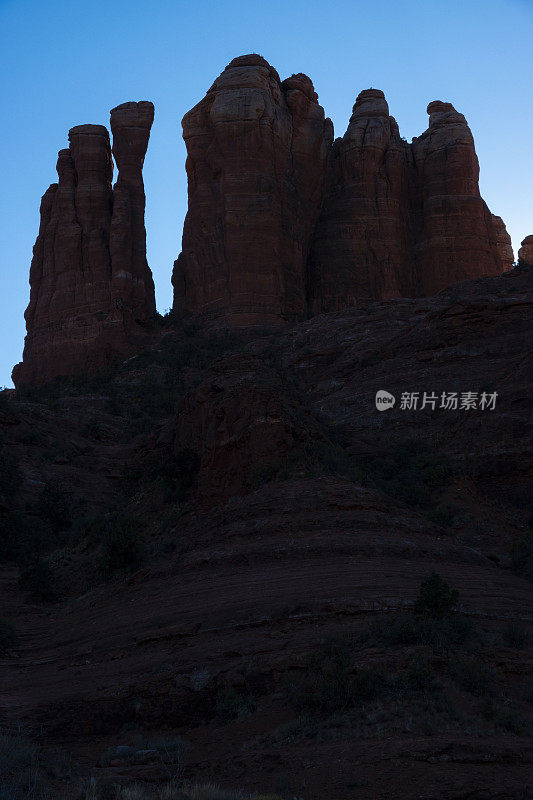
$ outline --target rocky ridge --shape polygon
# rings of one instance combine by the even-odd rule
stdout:
[[[478,190],[479,167],[471,132],[465,119],[450,103],[435,101],[428,105],[429,129],[410,144],[403,140],[382,91],[372,88],[359,93],[346,133],[334,141],[332,121],[326,118],[310,79],[299,72],[283,81],[263,57],[252,54],[233,59],[202,99],[183,119],[189,203],[183,231],[182,251],[173,267],[174,314],[203,324],[234,327],[287,324],[325,311],[338,310],[369,300],[430,296],[448,285],[471,278],[500,274],[513,266],[513,252],[503,221],[489,211]],[[111,188],[112,164],[108,131],[100,125],[77,126],[69,132],[70,149],[60,151],[57,168],[60,182],[49,187],[41,202],[41,223],[30,271],[31,298],[26,313],[27,334],[23,362],[12,371],[16,386],[44,383],[59,375],[88,374],[147,345],[155,316],[154,283],[147,263],[142,168],[154,112],[151,102],[125,103],[112,110],[113,155],[118,168],[118,182]]]

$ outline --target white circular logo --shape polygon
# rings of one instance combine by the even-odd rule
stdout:
[[[390,409],[394,407],[396,401],[395,396],[384,390],[380,390],[376,392],[375,400],[375,404],[378,411],[385,411]]]

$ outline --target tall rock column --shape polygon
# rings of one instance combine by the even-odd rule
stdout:
[[[142,204],[139,195],[139,177],[124,179],[117,193],[120,199],[115,203],[113,197],[111,148],[107,129],[99,125],[79,125],[69,131],[70,149],[59,151],[57,169],[59,181],[48,189],[41,202],[41,221],[30,270],[30,301],[25,314],[27,331],[23,359],[12,371],[15,386],[42,384],[56,377],[93,372],[116,358],[129,356],[142,347],[147,337],[146,324],[155,311],[153,284],[147,265],[144,244],[144,196],[141,179]],[[124,201],[129,179],[135,184],[127,225],[122,225]],[[113,238],[112,231],[119,231],[127,226],[127,238],[134,244],[126,252],[117,246],[118,234]],[[121,283],[118,275],[121,270],[134,276],[142,274],[142,280]],[[112,251],[122,254],[113,279]]]
[[[113,139],[113,155],[118,168],[118,178],[113,191],[113,212],[110,236],[110,245],[112,280],[111,288],[113,299],[127,306],[135,318],[145,319],[155,313],[155,299],[153,278],[146,259],[145,198],[142,170],[154,116],[154,105],[150,102],[143,101],[125,103],[113,109],[110,116]]]
[[[420,271],[420,290],[422,295],[431,295],[450,284],[472,278],[499,274],[512,264],[512,252],[508,235],[500,219],[492,215],[479,193],[479,166],[471,131],[463,115],[456,111],[452,104],[434,100],[426,109],[430,117],[428,131],[412,141],[412,149],[417,169],[421,195],[423,230],[418,242],[416,253]]]
[[[282,84],[277,73],[260,55],[247,55],[233,60],[211,87],[204,99],[185,115],[182,125],[187,152],[189,207],[184,227],[182,252],[175,265],[173,277],[175,311],[185,311],[232,324],[275,323],[300,317],[305,313],[307,301],[306,261],[310,237],[320,205],[327,153],[332,136],[331,122],[325,119],[310,79],[297,74]]]
[[[316,312],[333,310],[351,305],[361,299],[393,298],[413,291],[410,264],[410,184],[413,179],[413,168],[409,147],[399,134],[398,125],[390,115],[383,91],[370,89],[360,93],[353,108],[353,113],[344,137],[335,141],[329,164],[326,195],[315,233],[310,259],[311,309]]]

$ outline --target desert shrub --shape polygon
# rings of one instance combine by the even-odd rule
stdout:
[[[511,560],[515,571],[528,577],[533,577],[533,528],[529,530],[514,543],[511,549]]]
[[[279,462],[267,462],[255,466],[252,470],[252,474],[251,477],[254,488],[258,488],[265,484],[270,482],[276,478],[281,468]]]
[[[421,659],[416,659],[408,669],[398,674],[394,679],[394,693],[398,696],[410,696],[440,691],[442,687],[429,667],[426,662]]]
[[[151,481],[160,481],[164,487],[167,499],[179,502],[183,500],[194,485],[200,465],[200,459],[197,453],[188,447],[175,453],[164,451],[154,453],[146,466],[144,477]]]
[[[286,688],[289,701],[298,712],[316,712],[322,714],[328,714],[354,707],[365,701],[376,699],[385,692],[387,684],[385,677],[378,669],[362,668],[353,673],[350,669],[351,647],[348,641],[335,638],[327,638],[317,650],[308,656],[306,676],[302,683],[287,683]]]
[[[418,617],[405,613],[387,615],[373,621],[363,630],[359,637],[359,643],[375,646],[380,645],[398,647],[413,645],[425,645],[439,651],[461,646],[479,635],[470,619],[459,614],[454,614],[444,618]]]
[[[433,618],[441,618],[455,612],[457,607],[459,596],[457,590],[451,588],[447,582],[437,573],[433,572],[428,579],[422,582],[414,606],[414,611],[415,615],[432,617]]]
[[[34,800],[49,800],[52,796],[47,787],[44,776],[39,764],[38,754],[36,748],[26,740],[20,731],[12,732],[0,729],[0,800],[26,800],[30,798]]]
[[[59,599],[59,593],[56,577],[48,561],[41,557],[27,563],[21,568],[19,578],[19,586],[21,590],[27,592],[30,598],[37,602],[53,602]]]
[[[11,562],[13,561],[22,566],[32,562],[38,557],[47,553],[60,543],[60,538],[49,523],[32,514],[28,514],[14,510],[0,516],[0,563]]]
[[[428,513],[429,519],[433,522],[444,527],[452,527],[468,519],[468,515],[457,505],[453,503],[441,503],[433,510]]]
[[[56,482],[49,481],[44,486],[36,507],[36,512],[39,517],[49,523],[55,531],[59,531],[68,526],[71,522],[71,506],[69,497]]]
[[[232,719],[240,719],[248,715],[254,711],[256,706],[252,697],[241,694],[230,687],[219,692],[217,696],[216,705],[217,715],[226,722]]]
[[[21,480],[21,475],[19,471],[17,459],[6,447],[0,439],[0,495],[7,499],[12,498],[18,490]]]
[[[428,505],[435,491],[448,484],[454,473],[454,466],[452,461],[447,455],[439,454],[427,443],[418,439],[410,439],[392,446],[386,456],[369,460],[364,467],[372,481],[383,491],[401,500],[416,505]]]
[[[504,642],[509,646],[516,649],[523,649],[526,645],[529,639],[529,631],[522,623],[514,621],[508,624],[503,630],[502,634]]]
[[[456,684],[470,693],[476,696],[481,696],[489,694],[494,680],[493,672],[482,662],[476,659],[455,658],[450,661],[450,675]]]
[[[18,636],[16,630],[12,624],[6,620],[0,618],[0,653],[4,653],[16,646],[18,642]]]
[[[141,537],[140,524],[136,518],[124,511],[114,511],[102,517],[93,519],[88,525],[94,542],[101,544],[102,556],[102,568],[109,573],[137,566],[144,560],[146,553],[144,545]]]
[[[306,450],[307,460],[312,462],[316,461],[327,471],[351,481],[361,481],[365,477],[363,471],[357,467],[349,453],[340,444],[323,440],[317,440],[306,445]]]
[[[513,710],[503,709],[497,706],[491,698],[485,698],[482,703],[479,710],[482,716],[489,721],[493,723],[496,727],[519,736],[527,735],[531,737],[532,731],[531,722],[518,716]]]

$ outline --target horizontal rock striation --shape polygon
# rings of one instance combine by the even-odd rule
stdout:
[[[109,133],[103,125],[79,125],[69,131],[69,148],[59,151],[57,165],[58,183],[50,185],[41,202],[41,220],[30,271],[30,301],[25,314],[27,331],[23,359],[13,370],[15,386],[43,383],[55,377],[93,372],[115,358],[129,356],[145,343],[148,323],[155,313],[154,284],[146,260],[142,168],[154,112],[152,103],[126,103],[111,112],[113,150],[119,171],[117,183],[112,190],[113,169]]]

